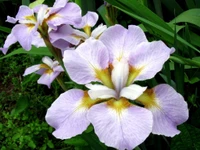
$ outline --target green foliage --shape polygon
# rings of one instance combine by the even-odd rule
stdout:
[[[191,125],[185,124],[183,126],[182,124],[179,128],[181,132],[182,133],[176,136],[172,139],[171,148],[171,150],[188,150],[192,149],[195,150],[199,150],[200,148],[200,129],[197,128]]]
[[[70,0],[77,3],[83,10],[83,16],[88,10],[93,11],[97,11],[106,25],[109,26],[119,23],[127,27],[130,24],[139,24],[146,33],[149,40],[162,40],[168,45],[176,48],[176,52],[171,56],[169,61],[164,66],[162,71],[154,78],[140,84],[144,84],[152,87],[160,83],[165,83],[169,84],[179,91],[184,97],[188,104],[190,111],[190,119],[183,125],[179,126],[181,133],[173,138],[164,138],[161,136],[152,135],[142,144],[135,149],[142,150],[152,149],[159,150],[163,149],[180,150],[188,150],[192,149],[196,150],[200,150],[200,102],[199,104],[200,96],[199,90],[200,74],[200,59],[199,55],[200,41],[200,0],[184,0],[186,1],[175,0],[105,0],[112,5],[104,6],[103,1],[91,0]],[[15,149],[37,149],[41,150],[52,149],[98,150],[111,149],[100,143],[91,126],[81,135],[63,141],[55,139],[52,135],[53,129],[45,122],[44,118],[47,109],[56,98],[63,92],[56,82],[53,82],[51,90],[45,86],[36,84],[39,76],[34,74],[22,78],[24,71],[29,66],[40,63],[43,55],[52,56],[47,48],[40,48],[32,47],[31,51],[26,51],[17,45],[15,45],[9,49],[8,54],[4,56],[0,56],[0,124],[0,150]],[[2,46],[7,33],[10,33],[12,25],[5,24],[6,15],[15,16],[20,5],[22,4],[33,7],[44,2],[45,4],[52,5],[55,0],[38,0],[33,2],[29,0],[18,0],[8,1],[0,1],[0,11],[1,15],[0,20],[0,42]],[[66,79],[65,83],[68,89],[73,88],[85,89],[84,85],[79,85]],[[7,6],[14,9],[6,10]]]

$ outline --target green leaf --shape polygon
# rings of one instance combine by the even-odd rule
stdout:
[[[194,1],[192,0],[185,0],[186,2],[187,7],[190,9],[195,8],[196,7]]]
[[[31,140],[28,144],[29,147],[33,149],[37,148],[36,147],[36,144],[32,141]]]
[[[84,133],[80,136],[91,146],[92,149],[97,150],[106,150],[106,146],[102,144],[94,133]]]
[[[54,145],[51,140],[48,140],[47,144],[49,148],[54,148]]]
[[[6,58],[10,57],[17,54],[24,54],[39,55],[51,56],[53,55],[49,52],[48,48],[44,47],[37,48],[33,46],[31,50],[29,51],[24,50],[23,48],[18,48],[20,49],[15,50],[12,52],[0,58],[0,60]]]
[[[46,0],[37,0],[29,4],[29,7],[32,8],[33,8],[38,5],[43,4],[43,2]]]
[[[114,24],[112,20],[108,15],[105,5],[101,5],[97,10],[101,16],[108,27],[113,25]]]
[[[193,126],[188,124],[184,124],[184,125],[179,126],[179,130],[181,130],[181,133],[173,138],[171,144],[170,149],[173,150],[199,150],[200,148],[200,129],[197,128]]]
[[[184,22],[193,24],[199,27],[200,27],[200,9],[196,8],[197,9],[192,9],[185,11],[179,15],[171,21],[169,22],[172,23],[177,23]]]
[[[174,42],[174,31],[161,19],[155,14],[149,10],[149,9],[142,5],[138,3],[134,0],[114,0],[116,1],[109,0],[105,0],[108,2],[112,4],[118,8],[120,10],[134,18],[139,21],[143,23],[145,27],[150,33],[155,35],[156,36],[157,36],[163,40],[164,40],[172,44],[173,46]],[[179,42],[177,45],[178,48],[182,50],[183,45],[187,46],[196,51],[200,53],[200,51],[181,37],[177,35],[177,42]]]
[[[24,5],[28,6],[30,4],[30,0],[22,0],[22,5]]]
[[[78,146],[86,146],[89,144],[79,135],[70,139],[64,140],[64,143],[69,145]]]
[[[82,15],[84,15],[88,12],[86,11],[95,11],[96,9],[95,0],[75,0],[75,3],[79,5],[80,6],[82,11]]]
[[[177,14],[181,14],[179,13],[183,12],[183,10],[180,6],[178,2],[175,1],[177,0],[163,0],[161,1],[163,5],[167,8],[172,15],[174,15],[174,13]]]
[[[11,111],[11,115],[17,115],[25,110],[29,105],[29,101],[27,96],[20,96],[20,97],[17,101],[15,108]]]
[[[0,26],[0,31],[2,31],[9,34],[11,31],[11,29],[3,26]]]
[[[189,59],[179,56],[175,55],[177,56],[170,56],[170,60],[174,61],[175,62],[180,64],[193,66],[198,67],[200,67],[200,61],[195,60],[195,58],[193,59]]]

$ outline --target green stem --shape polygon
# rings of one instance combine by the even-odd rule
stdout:
[[[67,91],[67,88],[62,79],[59,75],[56,79],[59,84],[64,91]]]

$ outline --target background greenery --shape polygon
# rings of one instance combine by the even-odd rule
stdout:
[[[100,16],[99,24],[103,22],[109,26],[118,23],[126,27],[130,24],[135,24],[140,26],[145,32],[149,40],[163,40],[168,46],[176,48],[176,52],[171,57],[169,61],[165,63],[163,70],[152,79],[145,82],[150,88],[160,83],[167,83],[174,87],[177,91],[183,95],[189,106],[189,110],[190,116],[188,121],[178,127],[182,133],[173,138],[169,138],[162,136],[152,135],[142,144],[136,149],[141,150],[148,150],[152,149],[157,150],[200,150],[200,71],[200,17],[200,0],[106,0],[109,4],[104,5],[104,0],[74,0],[82,9],[84,14],[89,10],[98,12]],[[37,149],[41,150],[52,149],[61,149],[59,150],[72,149],[80,150],[87,149],[101,150],[113,148],[106,148],[98,139],[94,134],[91,125],[83,135],[67,140],[57,140],[51,134],[53,130],[45,121],[44,117],[47,109],[63,90],[54,81],[50,90],[46,86],[37,84],[38,75],[32,75],[25,77],[22,76],[24,72],[25,68],[40,62],[43,55],[51,55],[46,48],[38,49],[34,48],[29,52],[25,51],[16,44],[11,47],[7,55],[0,54],[0,150]],[[18,11],[19,6],[23,4],[26,5],[34,1],[24,0],[0,0],[0,46],[4,44],[5,39],[13,25],[5,22],[7,15],[15,16]],[[46,0],[45,3],[51,6],[55,0]],[[68,89],[78,85],[68,84]]]

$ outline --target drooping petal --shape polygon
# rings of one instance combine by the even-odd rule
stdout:
[[[53,134],[56,138],[63,139],[68,139],[72,137],[82,133],[83,131],[87,129],[87,128],[90,123],[86,117],[88,110],[90,106],[88,105],[90,101],[90,99],[86,92],[83,91],[78,89],[72,89],[62,94],[53,102],[51,106],[47,111],[45,118],[48,124],[55,128],[55,130]]]
[[[109,51],[110,52],[111,62],[115,59],[119,60],[124,57],[124,58],[128,59],[130,51],[134,51],[134,50],[137,45],[143,42],[147,42],[146,36],[145,35],[141,28],[137,27],[139,26],[130,25],[128,29],[126,29],[120,25],[117,25],[110,27],[101,35],[100,40],[105,44]]]
[[[58,41],[63,41],[61,42],[63,43],[59,42],[60,43],[58,44],[56,44],[56,45],[56,46],[60,48],[61,47],[63,47],[62,49],[64,48],[63,46],[59,46],[59,44],[61,44],[61,45],[65,45],[65,47],[66,48],[68,44],[69,47],[69,43],[73,44],[74,45],[78,45],[80,41],[80,38],[77,37],[79,36],[74,33],[76,31],[69,25],[62,25],[58,27],[57,30],[53,30],[49,33],[50,39],[51,37],[51,41],[55,46],[55,42],[56,43],[58,43]],[[80,30],[79,32],[81,32]]]
[[[151,112],[144,108],[132,105],[127,101],[123,99],[121,100],[115,101],[111,100],[106,103],[102,103],[95,105],[91,107],[88,113],[88,118],[94,127],[94,130],[101,142],[105,143],[108,146],[110,146],[120,150],[125,150],[123,149],[131,150],[143,142],[148,136],[151,133],[152,129],[152,125],[153,121]]]
[[[18,24],[14,26],[13,30],[13,34],[16,38],[17,40],[20,44],[25,50],[29,50],[31,49],[31,45],[33,37],[34,31],[35,31],[34,27],[30,26],[32,27],[27,27],[26,25],[22,24]]]
[[[113,63],[112,77],[112,81],[115,87],[116,92],[119,93],[120,93],[121,89],[125,86],[128,78],[129,71],[129,67],[128,63],[126,59],[121,59],[120,61],[116,60]]]
[[[148,87],[142,87],[138,85],[134,84],[130,85],[128,87],[124,87],[120,92],[120,97],[124,97],[128,99],[134,100],[140,96],[146,89]]]
[[[41,37],[39,33],[39,32],[36,31],[33,35],[33,36],[31,44],[37,47],[37,48],[42,47],[46,47],[46,46],[43,39]]]
[[[17,42],[17,40],[13,33],[13,29],[11,32],[7,37],[4,44],[3,48],[0,48],[1,51],[5,54],[6,54],[8,50],[11,45]]]
[[[139,101],[145,105],[145,107],[151,111],[153,115],[153,128],[152,133],[155,134],[168,136],[172,137],[180,133],[180,132],[177,128],[177,126],[181,124],[187,120],[188,118],[188,109],[187,104],[184,100],[184,98],[171,87],[169,85],[165,84],[161,84],[151,89],[146,91],[142,96],[138,98]]]
[[[54,8],[54,7],[51,9],[49,13],[51,17],[48,18],[48,22],[47,22],[49,26],[53,29],[57,29],[57,25],[58,26],[62,24],[67,24],[74,25],[78,23],[80,23],[81,19],[81,11],[80,7],[76,4],[71,2],[67,3],[66,4],[64,7],[57,9],[59,8]]]
[[[40,64],[36,65],[34,65],[30,67],[27,68],[24,73],[23,76],[25,76],[37,71],[40,69]]]
[[[97,84],[93,85],[91,84],[87,84],[86,87],[90,89],[88,92],[89,95],[91,99],[95,99],[99,98],[102,99],[113,98],[117,98],[117,94],[116,94],[115,90],[109,88],[103,85],[99,85]]]
[[[76,28],[83,28],[87,26],[92,27],[95,25],[98,19],[98,14],[94,12],[88,11],[82,18],[82,19],[81,23],[74,26]]]
[[[54,71],[50,72],[51,73],[47,72],[48,73],[44,72],[38,80],[37,83],[39,84],[43,84],[48,86],[49,89],[51,86],[51,84],[54,80],[60,73],[61,72],[52,72]]]
[[[129,79],[130,85],[133,81],[140,80],[144,80],[153,78],[157,72],[158,73],[162,68],[164,63],[168,60],[170,55],[171,49],[166,46],[162,41],[156,41],[152,42],[145,42],[139,45],[135,50],[131,52],[129,59],[129,63],[131,66],[130,70]]]
[[[67,50],[64,52],[64,56],[63,60],[67,71],[71,79],[76,82],[80,84],[86,84],[91,82],[92,81],[100,81],[98,80],[96,71],[102,70],[108,67],[108,63],[109,59],[107,48],[102,44],[102,42],[92,39],[88,39],[88,40],[79,46],[78,47],[75,51],[73,50]]]

